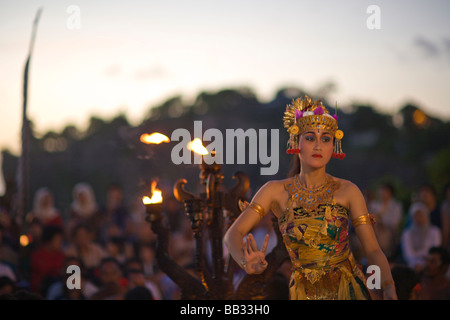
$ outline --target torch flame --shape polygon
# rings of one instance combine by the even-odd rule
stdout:
[[[153,132],[155,133],[149,134],[145,133],[140,136],[140,141],[146,144],[159,144],[163,142],[167,143],[170,142],[170,139],[166,136],[163,134],[157,132]]]
[[[151,187],[151,191],[152,197],[144,196],[142,199],[143,203],[146,204],[152,204],[161,203],[163,202],[162,195],[162,191],[158,189],[156,189],[156,181],[153,181]]]
[[[202,142],[199,138],[195,138],[194,140],[188,143],[187,148],[188,149],[198,154],[203,155],[207,155],[208,153],[207,149],[203,146]]]

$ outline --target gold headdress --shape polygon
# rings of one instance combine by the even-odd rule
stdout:
[[[336,138],[334,148],[333,157],[340,159],[344,159],[345,155],[342,151],[341,144],[341,140],[343,137],[343,132],[338,130],[337,115],[330,115],[329,111],[325,108],[320,100],[312,101],[306,94],[304,98],[293,99],[292,104],[287,104],[283,119],[284,121],[284,126],[287,130],[289,134],[289,139],[287,145],[287,154],[299,153],[298,144],[300,135],[308,130],[321,129],[328,131]]]

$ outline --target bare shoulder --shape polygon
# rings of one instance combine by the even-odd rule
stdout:
[[[272,200],[276,200],[278,201],[288,195],[288,194],[285,188],[285,184],[290,181],[292,180],[290,179],[284,179],[280,180],[271,180],[267,182],[259,189],[258,193],[263,194],[267,197],[271,198]]]
[[[287,200],[288,202],[289,195],[285,188],[285,184],[292,181],[292,177],[287,179],[275,180],[271,180],[267,182],[259,189],[254,198],[255,201],[267,208],[272,210],[277,217],[283,210],[286,206]]]
[[[359,193],[361,192],[359,187],[355,184],[352,181],[340,178],[335,177],[331,177],[336,181],[339,182],[339,189],[337,190],[341,191],[342,190],[348,192],[355,192]]]
[[[349,180],[344,179],[335,177],[332,177],[334,181],[339,182],[339,188],[335,192],[334,197],[337,203],[338,203],[349,209],[352,205],[355,200],[363,199],[362,193],[360,189],[356,184]]]

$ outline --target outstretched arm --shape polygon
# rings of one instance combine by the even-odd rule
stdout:
[[[272,196],[274,193],[274,187],[272,182],[268,182],[256,193],[251,202],[257,205],[249,205],[240,215],[227,231],[224,237],[225,243],[233,259],[249,274],[256,274],[261,273],[266,269],[267,265],[265,258],[265,253],[268,242],[268,234],[266,237],[262,248],[259,251],[253,237],[250,233],[244,242],[244,237],[258,224],[262,217],[271,210]]]
[[[380,268],[381,276],[381,287],[383,290],[383,299],[397,299],[395,287],[391,273],[390,266],[385,255],[381,249],[376,238],[372,224],[369,219],[366,219],[368,213],[364,197],[359,189],[356,185],[350,183],[347,188],[348,188],[350,216],[351,219],[355,228],[355,231],[361,243],[366,255],[369,264],[378,266]],[[358,221],[363,223],[358,224]]]

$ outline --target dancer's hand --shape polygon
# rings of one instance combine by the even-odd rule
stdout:
[[[256,242],[251,232],[247,237],[244,243],[243,248],[244,252],[245,266],[244,270],[249,274],[260,274],[264,272],[268,265],[268,263],[265,258],[267,248],[268,244],[269,235],[267,234],[265,238],[264,243],[260,251],[258,250]]]

